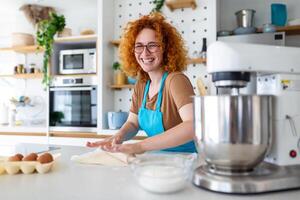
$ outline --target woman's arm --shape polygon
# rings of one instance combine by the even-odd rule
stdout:
[[[130,112],[127,120],[124,124],[116,134],[110,137],[100,141],[94,142],[87,142],[86,146],[91,147],[100,147],[106,150],[110,150],[114,144],[120,144],[124,141],[129,140],[135,136],[139,130],[138,119],[137,115],[134,113]]]
[[[137,153],[142,153],[146,151],[154,150],[158,150],[168,148],[174,147],[185,143],[191,140],[193,140],[195,135],[193,125],[193,103],[190,103],[183,106],[179,109],[179,113],[181,118],[183,122],[161,134],[148,138],[140,142],[132,144],[115,145],[114,150],[119,151],[126,153],[132,154]]]
[[[118,133],[119,134],[123,137],[123,141],[125,141],[129,140],[134,137],[137,133],[139,129],[138,120],[138,116],[134,113],[130,112],[127,120],[124,124],[120,129]]]

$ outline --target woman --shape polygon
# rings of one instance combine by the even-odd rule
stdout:
[[[174,27],[167,23],[164,17],[157,13],[145,16],[137,20],[128,24],[123,35],[120,46],[120,55],[123,71],[130,76],[138,76],[140,80],[136,83],[132,99],[132,103],[127,121],[115,135],[102,141],[92,143],[88,141],[87,146],[92,147],[100,147],[106,151],[121,152],[132,154],[141,153],[152,150],[163,150],[183,152],[195,152],[193,121],[193,105],[191,96],[194,95],[193,88],[189,80],[181,71],[185,69],[186,65],[187,52],[184,47],[184,42],[180,35]],[[125,141],[134,137],[140,128],[147,133],[148,138],[136,143],[130,144],[121,144]]]

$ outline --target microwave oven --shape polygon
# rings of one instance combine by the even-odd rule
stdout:
[[[97,49],[94,48],[90,49],[82,49],[62,50],[60,51],[59,60],[59,74],[85,74],[96,73],[96,50]]]

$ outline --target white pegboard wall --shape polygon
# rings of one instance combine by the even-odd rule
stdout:
[[[197,5],[196,9],[188,8],[177,9],[172,12],[165,4],[161,11],[170,23],[173,24],[182,35],[185,40],[185,43],[188,50],[188,54],[191,58],[199,56],[202,46],[202,39],[207,37],[208,44],[214,41],[216,33],[214,27],[216,22],[210,17],[212,13],[216,13],[213,1],[211,0],[196,0]],[[114,39],[120,39],[123,29],[129,21],[137,19],[142,15],[149,14],[153,7],[154,7],[153,0],[115,0],[115,6],[114,35]],[[201,78],[207,89],[208,93],[210,93],[212,84],[210,78],[205,69],[205,65],[201,64],[190,64],[184,73],[188,76],[193,86],[195,93],[198,94],[196,83],[197,78]],[[125,89],[121,90],[116,90],[114,96],[115,96],[114,111],[129,111],[133,89]],[[117,48],[115,54],[115,60],[118,61]]]

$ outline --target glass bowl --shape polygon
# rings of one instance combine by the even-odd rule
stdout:
[[[153,154],[145,154],[138,157],[131,162],[131,168],[138,183],[141,187],[148,191],[156,193],[169,193],[179,191],[185,188],[187,181],[192,173],[192,166],[195,159],[196,154],[183,155],[173,154],[166,154],[157,153]]]

